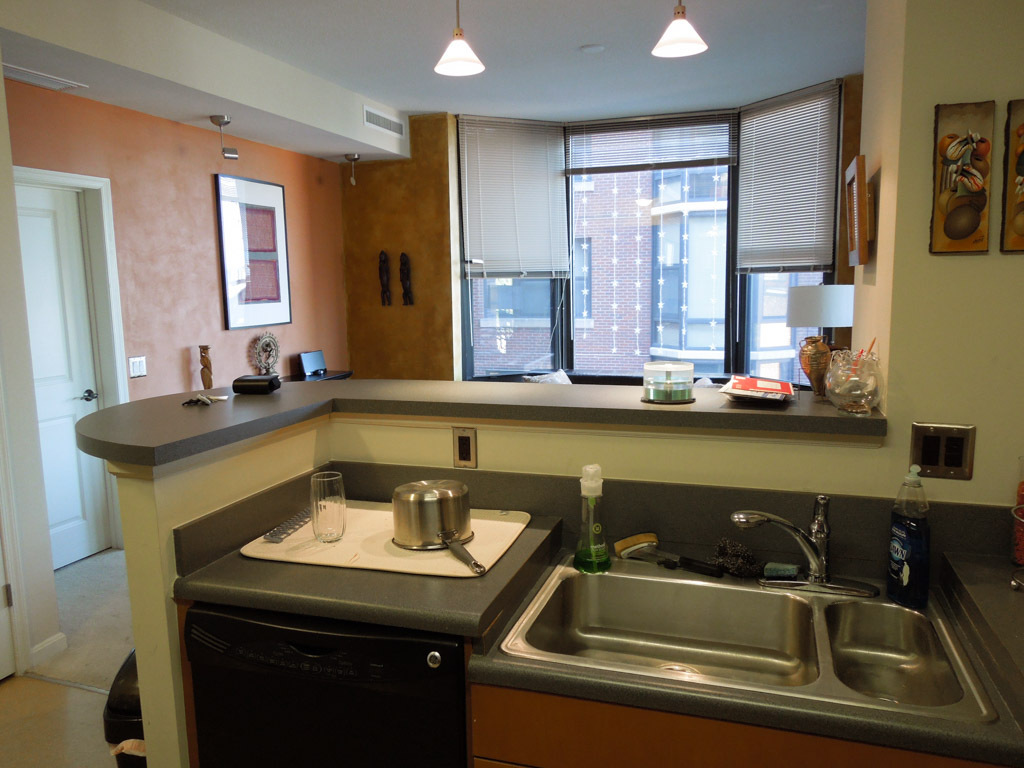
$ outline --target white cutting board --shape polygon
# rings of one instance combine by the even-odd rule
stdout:
[[[259,538],[242,547],[241,554],[252,558],[317,565],[389,571],[416,574],[455,577],[474,577],[475,573],[446,549],[417,551],[403,549],[393,543],[393,521],[391,503],[351,501],[347,503],[346,532],[340,541],[328,544],[317,542],[309,522],[278,545]],[[473,539],[464,545],[489,571],[516,539],[530,520],[530,515],[522,511],[471,509]]]

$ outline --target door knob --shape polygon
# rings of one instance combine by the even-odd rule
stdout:
[[[78,398],[87,402],[91,402],[99,397],[98,393],[97,393],[91,389],[86,389],[82,396]]]

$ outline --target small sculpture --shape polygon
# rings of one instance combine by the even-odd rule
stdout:
[[[201,368],[200,374],[204,389],[208,389],[212,388],[213,384],[212,363],[209,355],[210,345],[199,345],[200,360]]]
[[[266,332],[257,338],[254,344],[252,356],[252,362],[260,375],[276,375],[275,366],[279,359],[279,345],[275,336],[271,332]]]
[[[403,291],[402,297],[403,301],[403,305],[413,305],[413,297],[411,283],[410,258],[404,251],[400,256],[400,281],[402,285]]]
[[[381,251],[379,255],[379,276],[381,287],[381,302],[382,306],[391,306],[391,296],[389,284],[390,280],[390,271],[387,252]]]

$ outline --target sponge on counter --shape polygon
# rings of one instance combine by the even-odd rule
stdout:
[[[764,579],[795,579],[799,573],[799,566],[787,563],[782,563],[770,562],[765,564],[763,572]]]

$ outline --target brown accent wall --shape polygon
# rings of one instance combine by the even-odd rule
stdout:
[[[348,166],[343,168],[343,199],[345,214],[345,279],[348,290],[350,364],[358,378],[380,378],[450,380],[454,379],[452,323],[452,243],[449,144],[454,135],[454,117],[446,113],[410,117],[411,159],[356,163],[354,186],[348,183]],[[410,256],[413,305],[404,307],[398,262],[403,251]],[[383,249],[389,256],[391,305],[382,307],[378,256]]]
[[[843,102],[841,118],[841,140],[839,170],[839,189],[845,189],[844,181],[845,171],[856,155],[860,154],[860,129],[862,113],[863,75],[859,73],[843,77]],[[854,284],[854,267],[849,266],[848,227],[844,194],[839,194],[838,201],[839,223],[837,233],[836,266],[836,284]],[[835,329],[833,342],[848,349],[852,343],[852,328]]]
[[[239,149],[239,161],[222,160],[218,133],[67,94],[63,94],[5,80],[14,165],[108,178],[111,182],[119,278],[127,356],[146,355],[148,376],[129,380],[132,400],[201,388],[197,344],[210,344],[215,386],[228,386],[236,376],[255,372],[248,360],[252,341],[266,329],[275,334],[281,345],[280,373],[291,373],[295,354],[322,347],[329,368],[348,368],[342,217],[341,168],[335,163],[232,137],[226,143]],[[292,303],[292,323],[281,326],[225,331],[214,180],[216,173],[236,175],[284,185]]]

